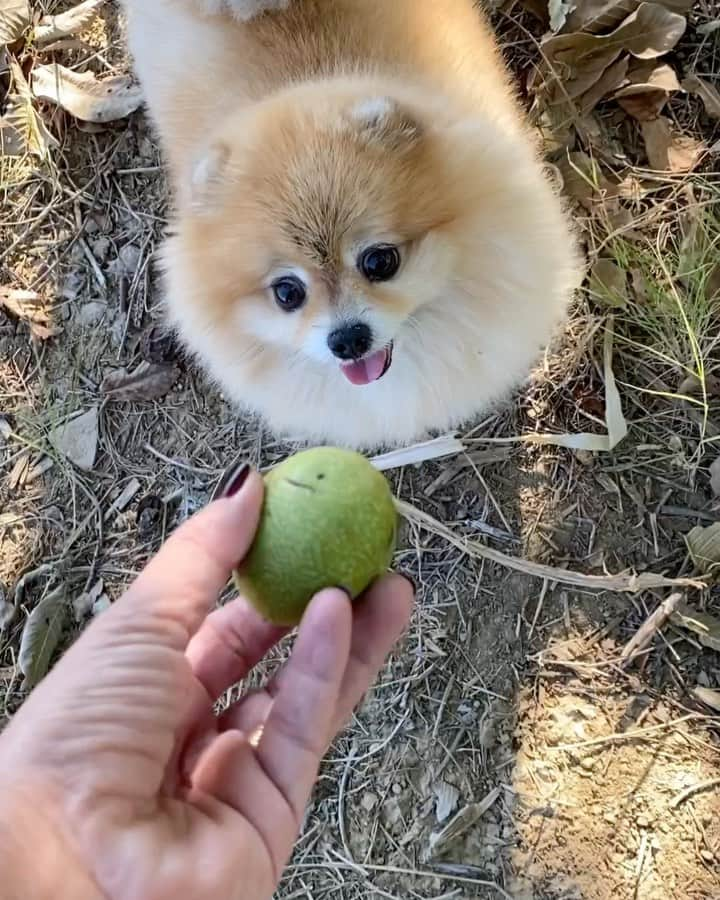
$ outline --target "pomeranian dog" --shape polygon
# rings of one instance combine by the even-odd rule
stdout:
[[[578,251],[560,201],[548,182],[490,28],[471,0],[125,0],[132,53],[170,169],[176,212],[163,257],[169,315],[180,336],[234,401],[262,415],[274,432],[295,439],[368,449],[407,443],[466,423],[525,379],[563,315],[579,276]]]

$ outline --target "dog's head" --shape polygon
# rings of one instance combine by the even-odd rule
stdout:
[[[256,105],[222,127],[194,168],[192,182],[181,195],[182,264],[192,283],[186,286],[208,323],[228,336],[237,335],[238,348],[250,342],[293,360],[304,357],[340,372],[353,384],[366,385],[385,377],[400,352],[413,341],[419,314],[426,307],[453,303],[454,297],[472,295],[475,314],[484,301],[492,311],[498,282],[507,294],[506,268],[548,264],[530,234],[525,248],[516,204],[522,201],[522,175],[516,190],[507,186],[512,174],[512,142],[500,140],[494,132],[469,126],[461,119],[443,121],[443,112],[425,105],[421,98],[397,99],[347,86],[333,89],[326,84],[294,89]]]

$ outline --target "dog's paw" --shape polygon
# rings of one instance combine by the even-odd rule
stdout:
[[[239,21],[247,22],[266,12],[284,10],[289,4],[290,0],[196,0],[206,12],[213,14],[230,13]]]

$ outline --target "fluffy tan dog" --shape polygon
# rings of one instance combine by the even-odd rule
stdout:
[[[127,0],[132,51],[170,167],[177,209],[165,253],[167,300],[172,322],[226,392],[241,405],[262,414],[274,431],[295,438],[366,448],[404,443],[469,421],[525,378],[565,311],[578,277],[577,251],[560,203],[547,182],[491,32],[471,0]]]

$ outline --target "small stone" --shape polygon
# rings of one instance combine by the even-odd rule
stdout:
[[[363,794],[361,801],[361,807],[368,813],[372,811],[377,805],[378,801],[378,797],[373,792],[368,791]]]
[[[713,864],[715,860],[714,854],[710,851],[706,849],[702,849],[700,852],[700,855],[704,862],[711,864]]]
[[[84,471],[91,471],[95,463],[99,436],[99,414],[97,406],[55,428],[50,435],[50,441],[57,451],[76,466]]]

